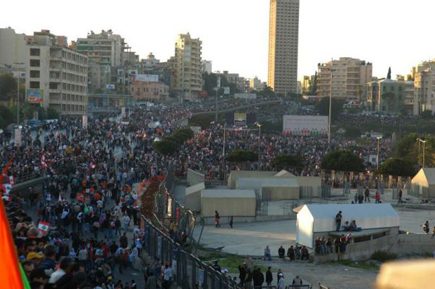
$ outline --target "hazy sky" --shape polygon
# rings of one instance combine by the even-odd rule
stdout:
[[[269,9],[269,0],[131,0],[127,1],[95,0],[56,1],[52,0],[21,0],[1,4],[0,27],[11,27],[20,33],[32,34],[35,30],[50,29],[54,34],[67,36],[69,41],[86,36],[90,30],[97,32],[110,29],[123,36],[136,53],[145,58],[149,52],[153,52],[160,61],[166,61],[174,52],[174,44],[179,33],[190,32],[191,36],[201,38],[203,42],[203,59],[213,60],[213,70],[236,72],[245,77],[259,76],[265,82],[267,75]],[[388,67],[392,66],[392,75],[409,73],[410,69],[421,61],[435,58],[435,41],[432,37],[434,1],[428,0],[301,0],[300,8],[299,76],[313,74],[317,67],[317,63],[344,56],[360,58],[373,63],[375,76],[386,77]]]

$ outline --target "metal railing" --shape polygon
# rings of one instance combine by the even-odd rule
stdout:
[[[173,241],[170,237],[153,225],[151,221],[142,216],[143,220],[144,239],[145,249],[148,255],[152,258],[158,259],[163,264],[171,264],[173,271],[173,281],[179,286],[184,289],[197,288],[226,289],[241,289],[238,283],[230,277],[222,273],[217,271],[197,258],[197,257],[186,251],[182,245]]]

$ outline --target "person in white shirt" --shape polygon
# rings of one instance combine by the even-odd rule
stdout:
[[[279,280],[278,283],[278,287],[276,288],[280,289],[284,289],[285,287],[285,280],[283,275]]]
[[[129,225],[130,221],[130,217],[129,216],[125,214],[123,218],[123,221],[125,232],[127,232]]]
[[[170,288],[170,286],[172,282],[173,273],[172,272],[172,268],[168,266],[170,265],[168,264],[166,264],[163,273],[163,288]]]
[[[63,276],[67,273],[68,273],[72,264],[72,259],[67,257],[64,257],[60,262],[60,268],[58,269],[53,273],[51,275],[48,283],[50,284],[54,284]]]

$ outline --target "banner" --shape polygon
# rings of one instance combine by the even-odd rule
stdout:
[[[88,125],[88,117],[85,115],[83,115],[82,124],[84,129],[86,129]]]
[[[126,109],[127,108],[123,107],[121,109],[121,117],[125,117],[126,115]]]
[[[15,129],[15,133],[14,144],[16,147],[20,147],[21,145],[21,129]]]
[[[159,80],[159,76],[157,75],[139,74],[137,74],[133,76],[133,81],[144,82],[158,82]]]
[[[283,134],[286,136],[326,136],[328,133],[328,116],[322,116],[300,115],[284,115],[283,118]]]
[[[27,89],[27,99],[28,103],[37,104],[42,103],[43,101],[43,90],[39,89]]]
[[[106,84],[106,90],[114,90],[115,89],[115,85],[113,84]]]
[[[239,126],[243,126],[247,125],[247,114],[245,113],[235,113],[234,116],[234,125]]]

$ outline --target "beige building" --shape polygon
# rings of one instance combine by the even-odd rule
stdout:
[[[161,82],[139,81],[133,81],[130,86],[131,94],[134,100],[141,101],[153,101],[162,102],[166,101],[169,96],[169,86]]]
[[[191,37],[189,33],[185,34],[180,34],[175,46],[175,56],[170,59],[172,73],[171,82],[171,88],[174,93],[177,94],[181,101],[186,100],[192,101],[197,99],[200,91],[202,90],[203,81],[202,76],[201,50],[202,43],[199,38],[195,39]]]
[[[402,114],[413,115],[414,111],[414,81],[407,81],[403,78],[399,78],[398,80],[382,79],[370,82],[367,83],[366,91],[367,95],[367,106],[370,111],[376,111],[394,114]]]
[[[26,34],[17,34],[14,29],[9,27],[7,28],[0,28],[0,66],[17,66],[18,63],[25,63],[26,59]]]
[[[362,60],[351,58],[343,57],[338,60],[333,60],[327,63],[319,64],[318,69],[317,96],[322,97],[329,97],[331,94],[331,86],[332,88],[332,97],[340,99],[361,100],[364,96],[364,89],[367,83],[372,80],[372,64]]]
[[[88,72],[88,58],[84,55],[66,46],[67,41],[66,37],[52,35],[49,30],[43,30],[40,32],[35,32],[33,36],[29,36],[27,40],[27,56],[28,60],[26,66],[27,70],[26,89],[40,89],[43,93],[43,99],[41,106],[45,108],[53,108],[62,115],[84,115],[87,113],[88,99],[87,94]]]
[[[419,114],[426,110],[430,110],[435,111],[435,60],[421,62],[417,67],[413,68],[416,108],[416,114]]]
[[[270,7],[269,42],[268,78],[268,84],[277,94],[286,95],[290,93],[297,93],[298,52],[299,15],[299,0],[270,0]]]
[[[255,78],[249,79],[250,83],[250,89],[252,90],[259,91],[263,90],[265,86],[263,82],[257,77],[253,77]]]

